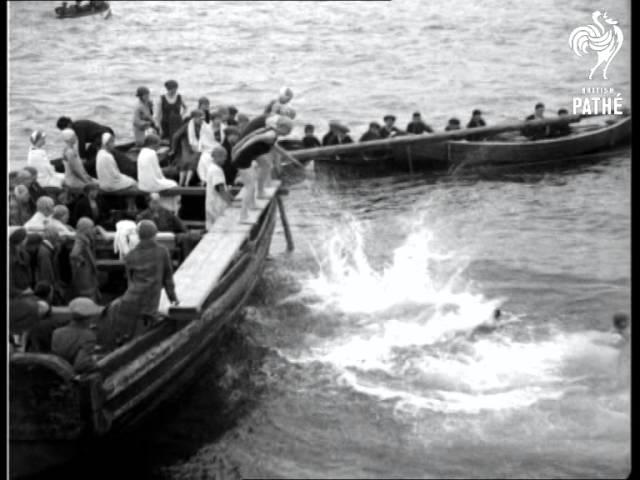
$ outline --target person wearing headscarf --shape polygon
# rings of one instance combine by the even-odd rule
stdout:
[[[31,145],[28,153],[27,164],[37,170],[37,182],[43,187],[55,187],[60,188],[64,179],[64,174],[58,173],[50,162],[44,146],[46,142],[46,136],[44,132],[37,130],[31,134],[30,139]]]
[[[87,185],[91,183],[97,183],[97,180],[89,175],[76,149],[76,144],[77,138],[75,133],[72,129],[68,128],[62,131],[62,138],[65,144],[63,152],[64,178],[63,182],[65,186],[71,189],[82,189]]]
[[[157,229],[156,225],[150,220],[141,220],[138,225],[139,243],[125,256],[124,260],[128,284],[127,290],[120,299],[119,312],[116,329],[121,332],[117,336],[124,336],[130,339],[144,332],[157,318],[161,293],[164,288],[171,303],[177,305],[178,301],[175,291],[170,254],[167,248],[157,243],[156,239]]]
[[[135,179],[124,174],[119,170],[115,159],[111,152],[114,147],[114,140],[112,135],[104,132],[102,140],[102,146],[97,156],[96,163],[97,178],[101,189],[108,192],[117,191],[135,187],[137,183]]]
[[[170,140],[182,124],[182,116],[186,113],[187,108],[180,94],[177,93],[178,89],[178,83],[174,80],[167,80],[164,85],[167,91],[166,94],[161,95],[156,109],[157,115],[156,123],[160,129],[159,133],[161,138]]]
[[[156,125],[153,118],[153,106],[150,97],[150,92],[148,88],[143,86],[137,88],[136,96],[139,100],[134,110],[133,119],[133,126],[134,138],[136,146],[142,146],[144,141],[147,130],[151,128],[157,129]]]
[[[99,297],[98,284],[97,269],[95,257],[96,239],[96,235],[95,226],[92,220],[86,217],[82,217],[78,221],[76,228],[76,234],[73,247],[69,256],[72,270],[72,284],[73,296],[83,296],[91,298],[98,301]]]
[[[99,124],[90,120],[82,120],[72,121],[71,118],[63,116],[58,119],[56,125],[59,130],[64,130],[68,128],[73,130],[77,138],[78,154],[85,163],[86,171],[94,177],[96,173],[95,168],[96,157],[100,144],[102,136],[105,132],[115,135],[114,131],[110,127]]]
[[[271,101],[265,108],[264,113],[267,114],[275,113],[274,111],[278,106],[282,106],[290,102],[294,96],[291,88],[284,86],[280,89],[278,98]]]

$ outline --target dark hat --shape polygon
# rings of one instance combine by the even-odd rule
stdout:
[[[381,128],[380,124],[374,121],[369,124],[369,128],[376,128],[380,129]]]
[[[459,119],[455,118],[450,118],[449,120],[449,124],[459,125],[460,123]]]
[[[174,80],[167,80],[164,85],[167,90],[176,89],[178,88],[178,83]]]
[[[136,92],[136,96],[141,98],[143,96],[146,94],[150,94],[150,90],[146,87],[145,86],[141,86],[137,88]]]
[[[545,105],[542,103],[538,103],[535,105],[535,109],[541,108],[545,108]]]
[[[413,113],[413,114],[414,117],[419,116],[417,117],[421,116],[420,112],[417,112],[417,111]]]
[[[472,113],[472,115],[482,115],[482,114],[481,110],[477,109],[474,109]]]
[[[627,315],[623,313],[616,313],[613,317],[613,323],[616,328],[623,329],[628,325],[629,321],[629,319]]]
[[[393,115],[389,114],[383,117],[383,119],[386,123],[387,119],[392,119],[394,122],[396,119],[397,118]]]
[[[235,116],[238,112],[238,110],[235,106],[231,105],[227,107],[229,108],[228,109],[229,113],[231,116]]]
[[[23,227],[9,227],[15,229],[10,233],[9,237],[9,241],[11,245],[17,245],[23,242],[25,239],[27,235],[26,229]]]
[[[557,115],[567,114],[569,113],[567,109],[566,108],[562,108],[560,109],[559,109],[557,113],[559,114]]]
[[[87,297],[78,297],[70,301],[68,305],[70,311],[73,318],[80,319],[94,316],[99,314],[103,311],[105,307],[98,305],[91,299]]]
[[[304,128],[305,131],[309,130],[313,130],[315,129],[314,125],[310,124],[306,124],[304,127]]]
[[[343,133],[348,133],[350,129],[337,120],[331,120],[329,123],[329,127],[340,131]]]

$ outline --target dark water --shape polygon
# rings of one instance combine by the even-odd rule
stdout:
[[[609,328],[613,312],[630,312],[630,154],[627,150],[597,164],[572,171],[513,175],[500,178],[397,176],[359,180],[311,178],[291,188],[285,201],[297,251],[287,255],[280,226],[275,232],[269,265],[247,311],[214,347],[216,359],[199,383],[153,418],[142,431],[102,450],[103,460],[91,462],[93,475],[179,478],[298,477],[503,477],[620,478],[630,472],[630,347],[613,347]],[[529,110],[532,103],[543,97],[551,108],[562,107],[585,81],[585,64],[564,49],[570,29],[587,21],[597,5],[549,1],[537,8],[449,2],[441,7],[406,1],[386,3],[245,4],[211,3],[200,6],[152,2],[143,13],[130,2],[117,3],[111,20],[69,23],[56,21],[36,3],[11,6],[10,139],[13,165],[19,164],[31,127],[46,128],[53,146],[58,146],[53,125],[58,114],[102,119],[127,138],[134,87],[147,82],[157,94],[165,76],[176,76],[192,104],[201,93],[236,102],[242,111],[257,112],[284,81],[295,87],[299,126],[309,120],[320,125],[329,118],[364,118],[354,129],[388,111],[430,110],[429,120],[440,125],[454,110],[461,116],[477,104],[487,110],[492,123]],[[464,335],[489,317],[496,307],[504,312],[504,328],[471,340]],[[610,69],[611,84],[629,91],[627,43]],[[613,2],[609,12],[625,23],[626,2]],[[41,36],[30,37],[29,15],[41,21]],[[86,477],[86,463],[79,462],[67,476]],[[212,47],[201,48],[202,32],[211,32]]]

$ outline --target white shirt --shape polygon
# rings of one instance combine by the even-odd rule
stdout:
[[[197,151],[202,152],[211,152],[218,143],[215,139],[212,123],[206,123],[204,120],[201,125],[200,136],[198,142],[198,147]]]
[[[136,185],[135,179],[121,173],[113,156],[107,151],[103,149],[100,149],[97,155],[96,162],[96,171],[100,189],[107,191],[115,191],[125,189]]]
[[[145,147],[140,150],[137,161],[138,189],[148,192],[156,192],[177,186],[176,182],[170,179],[165,178],[161,169],[156,151]]]
[[[54,229],[57,233],[61,235],[73,233],[73,229],[51,216],[46,216],[42,213],[37,211],[24,225],[24,229],[32,231],[41,231],[48,227]]]
[[[216,186],[223,185],[224,189],[226,190],[225,178],[223,170],[215,163],[212,161],[207,170],[205,197],[205,206],[206,220],[205,224],[206,230],[210,229],[217,218],[223,215],[224,211],[227,207],[227,203],[220,193],[216,190]]]
[[[64,179],[64,174],[56,172],[54,167],[50,162],[47,154],[44,149],[31,146],[28,153],[27,164],[35,168],[38,172],[37,181],[42,187],[61,187]]]

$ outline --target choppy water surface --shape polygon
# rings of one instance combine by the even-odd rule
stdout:
[[[276,230],[268,269],[244,317],[226,335],[218,360],[201,382],[135,437],[124,462],[110,462],[110,474],[130,472],[174,478],[245,477],[623,477],[630,471],[629,348],[611,345],[610,318],[615,311],[630,312],[630,153],[622,152],[600,164],[568,172],[517,176],[493,180],[396,176],[365,180],[308,179],[292,188],[286,202],[297,250],[286,255],[281,230]],[[52,1],[14,4],[10,7],[10,159],[15,166],[24,158],[32,127],[48,131],[52,156],[60,146],[53,126],[58,115],[101,120],[128,139],[134,88],[145,83],[157,94],[168,77],[176,77],[190,106],[204,93],[214,102],[235,103],[242,112],[257,113],[283,82],[294,87],[299,123],[316,122],[320,131],[328,118],[342,118],[359,134],[367,122],[391,110],[403,125],[413,110],[420,109],[428,122],[440,129],[453,113],[464,120],[473,107],[483,108],[490,123],[523,116],[540,99],[552,110],[564,106],[585,83],[588,63],[574,56],[566,44],[571,28],[590,22],[590,12],[603,6],[581,2],[544,2],[535,10],[493,2],[448,2],[440,6],[408,0],[389,3],[147,3],[144,8],[128,2],[116,3],[112,19],[55,20]],[[609,84],[629,96],[629,47],[626,43],[609,70]],[[505,313],[505,327],[491,334],[468,340],[466,334],[500,307]],[[605,6],[628,34],[628,3],[617,1]]]

